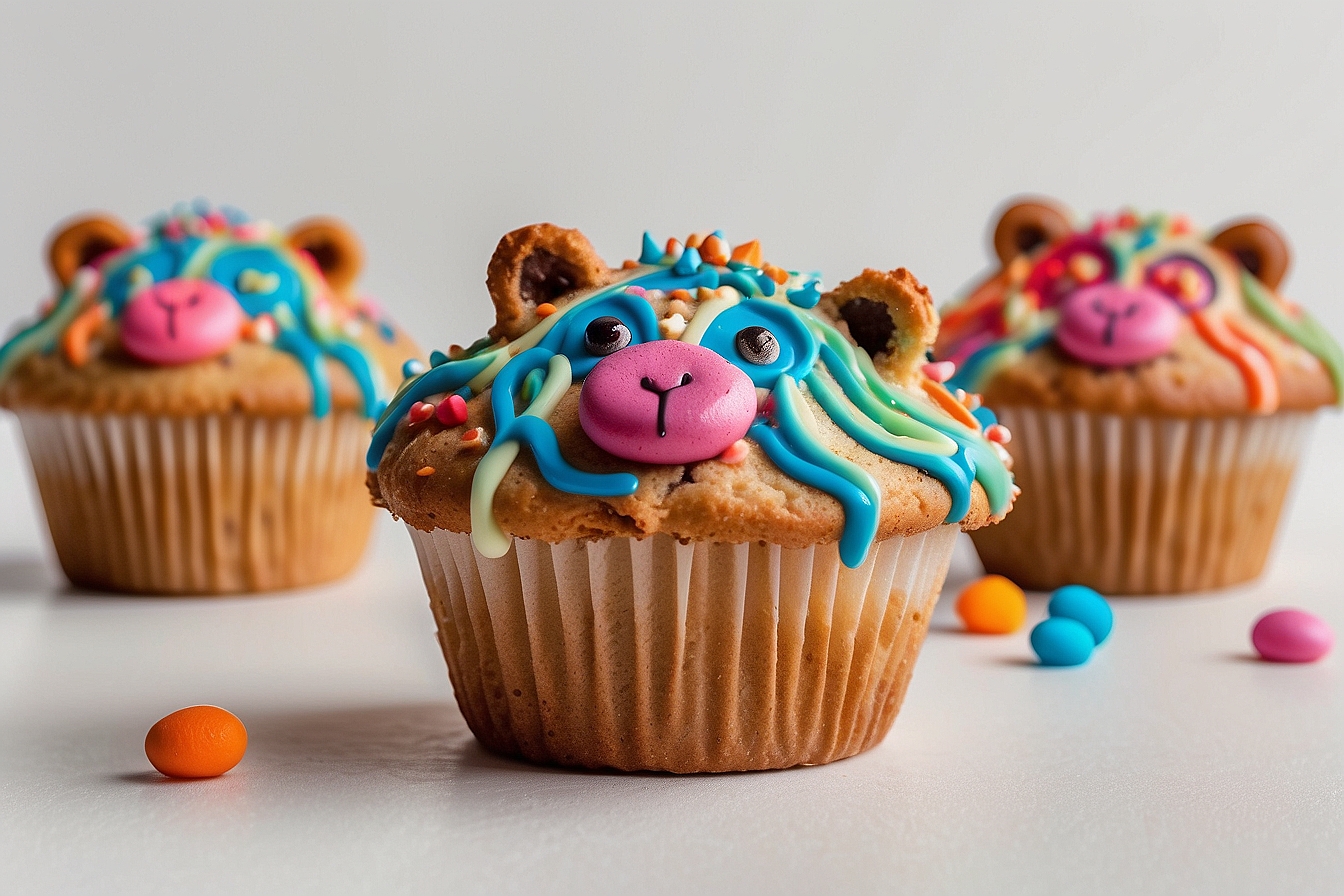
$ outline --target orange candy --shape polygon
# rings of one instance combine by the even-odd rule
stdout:
[[[1000,575],[988,575],[967,585],[958,597],[955,610],[969,632],[981,634],[1006,634],[1016,631],[1024,624],[1027,613],[1027,604],[1023,590],[1010,580]]]
[[[219,776],[236,766],[243,757],[247,746],[247,732],[241,721],[231,713],[217,706],[197,705],[178,710],[158,721],[148,732],[145,742],[146,755],[153,766],[165,776],[177,778],[206,778]]]

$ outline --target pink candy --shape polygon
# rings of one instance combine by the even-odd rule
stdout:
[[[1181,323],[1181,314],[1164,294],[1147,287],[1127,287],[1113,282],[1077,289],[1060,306],[1061,319],[1055,334],[1056,341],[1068,354],[1085,363],[1107,367],[1126,366],[1145,362],[1166,353],[1174,341]]]
[[[1269,612],[1261,616],[1254,625],[1251,634],[1253,646],[1263,659],[1273,662],[1290,663],[1311,663],[1323,657],[1331,650],[1334,640],[1333,632],[1326,622],[1313,614],[1298,609],[1283,609]]]
[[[757,413],[757,394],[750,377],[709,349],[675,340],[657,340],[622,349],[600,361],[586,377],[580,394],[579,415],[583,430],[597,445],[616,457],[645,463],[668,464],[690,463],[717,457],[745,435]]]
[[[140,360],[159,365],[175,365],[211,358],[224,352],[238,340],[246,315],[231,293],[212,281],[174,279],[158,283],[141,290],[126,306],[121,315],[120,336],[126,350]]]

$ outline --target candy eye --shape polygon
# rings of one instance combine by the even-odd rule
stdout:
[[[1209,268],[1193,257],[1181,255],[1166,258],[1151,264],[1145,272],[1145,284],[1167,295],[1182,310],[1188,313],[1199,310],[1212,302],[1216,289],[1216,282]]]
[[[235,283],[238,293],[266,295],[273,292],[280,286],[280,278],[278,274],[273,272],[265,272],[255,269],[247,268],[238,273]]]
[[[780,348],[777,338],[767,329],[760,326],[750,326],[742,329],[735,335],[735,346],[740,356],[749,363],[762,366],[769,365],[780,357]]]
[[[1068,239],[1053,249],[1030,270],[1022,290],[1035,295],[1037,307],[1048,308],[1058,304],[1075,289],[1112,279],[1115,271],[1115,263],[1110,253],[1101,242],[1089,236],[1079,235]]]
[[[632,339],[630,331],[617,317],[603,316],[595,319],[589,323],[584,333],[584,346],[591,354],[602,356],[610,355],[629,345]]]

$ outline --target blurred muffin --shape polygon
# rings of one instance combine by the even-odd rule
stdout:
[[[492,750],[542,763],[687,772],[773,768],[833,761],[872,747],[886,734],[900,705],[959,531],[984,526],[1009,511],[1014,491],[1000,448],[986,440],[976,417],[922,371],[938,322],[928,294],[907,271],[868,271],[826,293],[817,278],[765,264],[756,242],[730,249],[718,232],[660,247],[646,236],[642,258],[612,271],[578,231],[537,224],[505,235],[490,262],[487,282],[498,316],[489,339],[431,357],[433,367],[407,379],[374,433],[369,483],[376,500],[407,523],[418,552],[459,706],[479,741]]]
[[[287,231],[197,202],[160,217],[147,229],[132,229],[105,215],[80,218],[61,227],[51,240],[49,258],[58,293],[36,322],[21,329],[0,349],[0,403],[19,417],[60,564],[72,582],[87,587],[133,592],[217,594],[312,585],[345,574],[360,560],[372,521],[361,468],[370,426],[415,347],[352,289],[363,260],[355,234],[335,219],[310,219]]]
[[[945,312],[935,354],[957,368],[948,385],[977,392],[1016,436],[1010,447],[1023,497],[1009,523],[973,536],[986,568],[1040,591],[1079,582],[1109,593],[1169,593],[1218,588],[1255,578],[1264,565],[1284,500],[1315,409],[1339,400],[1344,355],[1317,323],[1277,292],[1289,265],[1288,245],[1272,224],[1246,219],[1203,234],[1181,216],[1122,213],[1079,225],[1053,202],[1037,200],[1010,205],[999,218],[992,241],[1001,266]]]

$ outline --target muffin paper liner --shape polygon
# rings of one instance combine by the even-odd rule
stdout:
[[[994,410],[1011,432],[1015,479],[1023,491],[1010,515],[1000,523],[971,534],[987,571],[1006,575],[1025,588],[1045,591],[1070,583],[1085,584],[1105,593],[1174,593],[1206,590],[1248,581],[1262,572],[1280,513],[1312,421],[1310,413],[1284,412],[1271,415],[1192,419],[1112,415],[1005,407]]]
[[[60,564],[76,585],[120,591],[164,593],[221,593],[297,587],[333,579],[351,570],[363,553],[374,513],[364,483],[369,421],[356,413],[339,413],[322,418],[225,415],[182,417],[23,411],[18,414]]]
[[[949,564],[958,528],[944,525],[925,533],[878,542],[860,569],[845,568],[833,543],[799,550],[764,544],[680,543],[670,536],[558,543],[516,539],[505,557],[489,560],[475,551],[467,534],[411,529],[457,700],[474,735],[490,750],[547,764],[686,772],[749,770],[824,763],[855,754],[878,744],[895,719]]]

